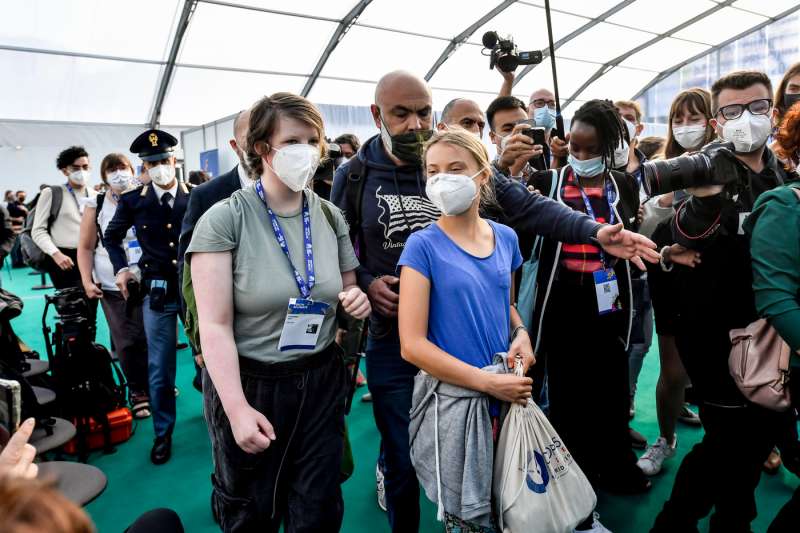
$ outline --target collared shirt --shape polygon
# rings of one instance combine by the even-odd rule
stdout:
[[[249,186],[254,184],[254,180],[252,180],[249,176],[241,163],[236,166],[242,190]]]
[[[168,192],[171,194],[171,198],[169,201],[170,208],[174,206],[178,186],[178,182],[176,178],[172,187],[168,189],[163,189],[153,183],[153,185],[156,195],[160,203],[163,195]]]

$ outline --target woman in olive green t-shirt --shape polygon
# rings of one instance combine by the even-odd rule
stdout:
[[[257,182],[212,207],[199,221],[188,250],[207,376],[204,380],[205,412],[215,460],[214,505],[223,530],[277,530],[282,522],[286,530],[339,531],[343,513],[339,474],[343,443],[346,373],[340,351],[334,342],[336,305],[355,318],[363,319],[371,312],[367,297],[356,285],[357,262],[341,212],[305,187],[314,174],[325,148],[322,116],[307,99],[287,93],[276,93],[257,102],[251,110],[246,157]]]

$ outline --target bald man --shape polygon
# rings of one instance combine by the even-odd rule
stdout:
[[[442,111],[441,119],[437,126],[437,130],[445,130],[449,127],[457,125],[467,130],[481,138],[486,124],[485,116],[479,105],[475,101],[464,98],[456,98],[447,103]]]
[[[338,168],[335,174],[331,200],[343,210],[350,224],[351,235],[358,248],[361,266],[357,272],[359,285],[368,295],[373,307],[366,347],[368,384],[372,396],[374,416],[383,441],[385,499],[389,522],[393,532],[417,532],[419,527],[419,484],[410,459],[408,431],[414,376],[419,370],[402,359],[397,327],[398,279],[395,275],[397,263],[410,234],[426,227],[438,218],[439,212],[426,196],[421,156],[423,143],[432,136],[432,99],[430,90],[423,80],[405,71],[394,71],[383,76],[377,85],[371,111],[378,133],[366,141],[354,158]]]

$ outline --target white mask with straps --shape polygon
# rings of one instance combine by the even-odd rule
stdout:
[[[170,164],[160,164],[149,168],[148,173],[151,179],[156,185],[164,187],[171,184],[175,177],[175,167]]]
[[[769,115],[754,115],[746,108],[740,117],[733,120],[729,120],[722,125],[722,138],[726,141],[733,142],[736,153],[750,153],[761,148],[767,141],[772,131],[772,124]]]
[[[471,176],[460,174],[438,173],[428,178],[426,184],[426,193],[430,201],[446,216],[455,216],[464,213],[472,206],[473,202],[478,195],[478,187],[473,179],[484,171],[482,169]]]
[[[700,148],[705,138],[707,126],[704,124],[691,124],[693,125],[679,126],[673,126],[672,129],[673,136],[675,140],[680,146],[686,150],[694,150]]]
[[[319,148],[306,144],[292,144],[276,150],[271,165],[267,164],[284,184],[294,192],[302,191],[313,177],[316,171],[320,161]]]
[[[89,171],[85,170],[79,170],[69,173],[69,181],[74,184],[80,186],[84,186],[88,182],[90,175]]]

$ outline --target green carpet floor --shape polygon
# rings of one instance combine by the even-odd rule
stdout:
[[[139,424],[133,437],[110,455],[94,454],[89,460],[108,475],[108,486],[104,493],[87,507],[100,532],[120,532],[142,512],[157,507],[170,507],[180,514],[187,532],[200,533],[218,531],[212,520],[209,505],[211,461],[210,447],[201,409],[201,397],[192,387],[193,367],[189,349],[178,353],[177,384],[181,392],[177,400],[178,419],[174,435],[173,458],[168,464],[156,467],[149,462],[149,451],[154,436],[149,419]],[[342,531],[347,533],[388,532],[389,528],[384,514],[376,505],[374,470],[379,438],[373,419],[371,405],[356,401],[366,389],[360,389],[348,420],[356,464],[355,475],[344,484],[345,513]],[[679,455],[666,464],[664,472],[654,479],[654,487],[648,494],[634,497],[619,497],[600,494],[599,509],[603,523],[615,533],[646,533],[670,491],[681,458],[702,435],[702,430],[678,425]],[[41,292],[30,289],[39,282],[37,277],[28,276],[28,269],[4,270],[2,274],[4,287],[23,298],[25,303],[24,314],[12,323],[20,337],[41,353],[45,353],[41,322],[44,300]],[[759,515],[752,526],[756,533],[764,532],[777,511],[788,499],[798,484],[798,479],[783,468],[776,476],[763,476],[757,495]],[[659,366],[657,351],[655,346],[646,359],[639,383],[636,417],[632,425],[652,441],[658,436],[654,395]],[[424,533],[441,531],[443,527],[435,520],[435,507],[422,495],[422,518],[420,531]],[[100,312],[97,339],[107,344],[108,328]],[[700,530],[707,531],[707,521]]]

